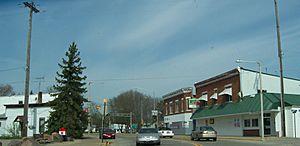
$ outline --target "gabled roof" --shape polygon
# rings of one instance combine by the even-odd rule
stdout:
[[[204,108],[200,108],[198,109],[192,114],[191,119],[199,119],[216,117],[243,114],[251,113],[260,112],[260,94],[255,94],[257,95],[243,97],[241,101],[239,102],[231,102]],[[276,93],[263,93],[264,104],[263,109],[264,107],[264,111],[277,110],[280,104],[280,94]],[[295,105],[300,106],[300,95],[286,94],[284,96],[285,104],[286,106],[290,106]]]

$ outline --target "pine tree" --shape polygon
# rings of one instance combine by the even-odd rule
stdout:
[[[79,138],[83,136],[83,131],[87,126],[88,120],[87,122],[88,117],[87,113],[83,111],[81,106],[83,101],[87,101],[83,97],[83,93],[85,93],[87,89],[83,86],[87,83],[82,82],[86,79],[86,76],[82,76],[83,71],[86,67],[82,67],[80,56],[79,58],[80,53],[77,48],[75,43],[73,42],[69,47],[68,51],[66,53],[66,59],[62,58],[62,64],[58,64],[61,69],[61,73],[57,72],[57,77],[55,78],[57,83],[53,86],[56,92],[51,95],[57,97],[53,101],[49,102],[49,104],[53,111],[49,113],[51,114],[47,122],[48,132],[50,133],[54,132],[58,132],[59,128],[63,127],[67,129],[67,135],[75,138]]]

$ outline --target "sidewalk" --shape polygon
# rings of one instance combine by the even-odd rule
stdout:
[[[298,145],[300,146],[300,138],[296,138],[282,137],[265,137],[264,140],[264,142],[270,143],[290,145]],[[218,139],[221,140],[232,140],[249,141],[261,141],[261,137],[250,137],[234,136],[218,136]],[[181,139],[190,139],[190,136],[186,135],[175,135],[174,137]]]

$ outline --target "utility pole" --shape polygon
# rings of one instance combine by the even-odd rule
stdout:
[[[276,25],[277,35],[278,54],[279,59],[280,71],[280,85],[281,89],[280,100],[281,109],[280,107],[281,113],[281,123],[282,137],[284,137],[286,136],[285,119],[285,109],[284,94],[284,90],[283,73],[282,56],[281,42],[280,35],[279,17],[278,10],[278,1],[276,0],[274,0],[275,6]]]
[[[130,133],[134,132],[133,131],[132,126],[132,112],[130,112]]]
[[[104,128],[105,118],[106,112],[105,114],[106,110],[105,112],[106,108],[107,99],[104,99],[103,113],[103,114],[102,118],[103,116],[102,121],[102,130],[101,134],[102,144],[103,142],[103,136]]]
[[[29,89],[30,71],[30,54],[31,40],[32,22],[32,14],[33,12],[38,13],[39,11],[35,6],[33,2],[29,3],[30,2],[24,2],[25,7],[28,7],[30,11],[29,14],[29,23],[28,40],[27,50],[26,63],[26,74],[25,85],[25,89],[24,94],[25,92],[24,101],[24,106],[23,121],[21,135],[23,137],[27,137],[28,118],[28,114],[29,100]]]
[[[90,82],[92,81],[88,82],[88,89],[89,87],[88,92],[89,93],[88,96],[89,103],[88,110],[88,134],[90,134],[91,126],[91,114],[92,104],[91,89],[91,83],[93,82]]]

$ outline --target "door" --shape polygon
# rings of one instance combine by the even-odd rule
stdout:
[[[264,134],[266,135],[270,135],[271,133],[271,118],[269,117],[265,117],[264,120]]]

